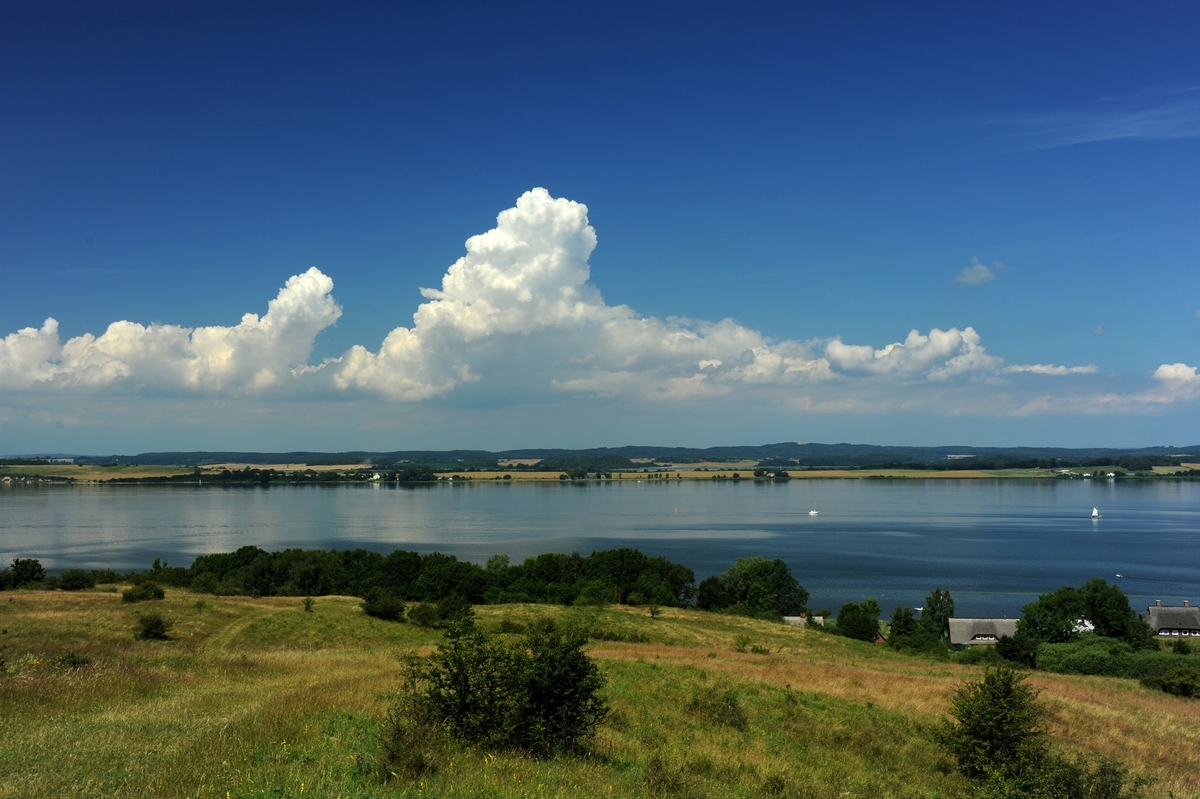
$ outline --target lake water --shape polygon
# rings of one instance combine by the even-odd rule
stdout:
[[[1200,600],[1200,483],[925,479],[893,480],[796,480],[783,484],[683,481],[631,481],[580,484],[470,483],[403,488],[382,486],[171,487],[146,485],[0,488],[0,564],[17,556],[38,558],[51,571],[74,567],[146,568],[156,556],[186,566],[196,556],[252,544],[271,550],[290,547],[437,550],[479,562],[501,552],[516,560],[546,551],[582,552],[628,545],[690,566],[699,578],[724,570],[735,558],[751,555],[783,558],[812,596],[812,606],[836,608],[844,601],[876,597],[888,613],[896,604],[919,605],[934,586],[951,590],[960,615],[1014,615],[1037,594],[1099,576],[1118,583],[1139,609],[1159,598],[1169,604]],[[1101,508],[1103,520],[1090,520],[1092,506]]]

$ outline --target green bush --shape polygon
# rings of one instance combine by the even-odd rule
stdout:
[[[605,683],[599,669],[581,650],[587,636],[582,630],[562,629],[551,621],[537,622],[517,643],[509,643],[475,627],[471,619],[449,623],[444,641],[432,656],[410,660],[406,669],[405,702],[397,707],[405,724],[419,724],[422,719],[433,719],[453,737],[468,743],[540,754],[579,748],[593,737],[608,710],[599,693]]]
[[[140,640],[169,640],[169,632],[173,626],[173,622],[160,613],[156,612],[150,612],[138,616],[135,625],[135,637]]]
[[[1143,678],[1142,683],[1148,687],[1157,688],[1167,693],[1179,696],[1200,698],[1200,667],[1189,663],[1181,663],[1177,662],[1163,671],[1160,675]]]
[[[471,604],[458,594],[451,594],[439,601],[436,606],[439,618],[441,622],[459,621],[473,615],[474,610]]]
[[[999,665],[1005,661],[994,646],[986,645],[970,646],[961,652],[955,654],[953,659],[960,664],[971,665]]]
[[[1038,767],[1047,750],[1046,735],[1042,726],[1045,710],[1037,703],[1037,692],[1025,682],[1026,676],[1006,665],[989,668],[981,681],[964,684],[951,699],[950,717],[936,731],[937,740],[957,761],[959,769],[969,778],[982,781],[996,776],[1005,781],[1019,779]]]
[[[59,589],[66,591],[73,591],[94,588],[96,584],[95,576],[90,572],[79,569],[72,569],[63,573],[58,579],[57,585]]]
[[[0,592],[15,587],[11,571],[6,568],[0,571]]]
[[[1054,644],[1043,644],[1037,648],[1036,665],[1039,669],[1061,673],[1095,675],[1139,679],[1154,679],[1178,662],[1179,656],[1160,651],[1137,651],[1128,643],[1115,639],[1092,635],[1087,635],[1072,643]]]
[[[143,601],[158,600],[162,600],[165,596],[165,592],[163,588],[154,582],[144,582],[123,591],[122,596],[124,602],[131,603]]]
[[[872,642],[876,640],[879,634],[879,623],[880,607],[875,599],[868,599],[861,603],[848,602],[840,609],[836,620],[838,632],[845,637]]]
[[[439,623],[440,619],[436,606],[428,603],[418,603],[411,608],[408,612],[408,618],[412,623],[424,628],[431,628],[435,626]]]
[[[374,588],[361,603],[362,609],[367,615],[387,621],[400,622],[404,621],[406,606],[402,600]]]

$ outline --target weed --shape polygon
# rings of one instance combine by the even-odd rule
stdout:
[[[738,633],[733,640],[733,650],[740,653],[744,653],[751,642],[750,636],[744,633]]]
[[[669,765],[657,750],[651,757],[644,770],[642,779],[647,795],[658,797],[688,797],[692,795],[687,777],[682,771]]]
[[[748,718],[735,692],[729,689],[722,690],[712,687],[702,689],[696,687],[687,706],[689,712],[710,722],[730,727],[739,731],[745,731],[748,727]]]
[[[500,621],[497,632],[509,634],[520,634],[525,632],[526,628],[524,624],[505,618]]]
[[[389,708],[378,736],[379,752],[375,774],[383,783],[402,777],[411,780],[436,772],[438,763],[437,751],[439,743],[444,743],[445,730],[436,724],[412,694],[408,694]]]
[[[750,651],[752,654],[765,655],[770,655],[770,650],[769,648],[757,645],[753,645],[750,647]]]
[[[312,613],[315,601],[312,596],[305,596],[303,599],[303,607],[305,612]]]
[[[57,664],[62,667],[69,669],[74,669],[83,668],[91,665],[91,661],[88,657],[79,655],[73,650],[57,658]]]

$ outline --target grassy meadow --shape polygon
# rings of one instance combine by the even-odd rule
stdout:
[[[536,760],[509,753],[453,748],[440,751],[434,771],[414,781],[399,778],[383,784],[374,774],[377,730],[398,685],[401,654],[432,651],[441,633],[367,617],[352,597],[320,597],[309,614],[297,598],[216,597],[171,590],[163,602],[123,603],[120,594],[102,589],[79,593],[15,590],[0,595],[0,659],[0,798],[100,796],[145,797],[635,797],[969,797],[974,791],[932,742],[931,731],[961,680],[979,675],[979,668],[900,655],[883,647],[751,619],[671,609],[652,619],[643,608],[585,610],[527,605],[479,607],[477,621],[484,628],[546,616],[582,619],[601,633],[588,651],[602,666],[611,713],[587,756]],[[1102,754],[1153,780],[1148,797],[1200,797],[1200,702],[1151,691],[1133,681],[1036,673],[1030,679],[1053,712],[1052,739],[1061,754]],[[153,642],[133,638],[137,614],[160,611],[175,621],[170,640]]]

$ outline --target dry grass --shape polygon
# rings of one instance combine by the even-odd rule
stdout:
[[[460,749],[448,752],[435,772],[416,781],[381,784],[370,774],[375,732],[397,682],[400,653],[430,651],[439,634],[365,617],[352,597],[322,597],[308,614],[299,599],[214,598],[173,591],[154,607],[176,620],[172,641],[153,643],[133,639],[134,610],[115,594],[18,591],[0,595],[0,652],[9,666],[0,683],[0,797],[173,796],[563,796],[859,796],[864,797],[969,796],[971,787],[948,771],[929,734],[961,680],[979,674],[975,668],[902,656],[880,647],[762,621],[669,609],[656,619],[637,609],[580,610],[528,605],[479,608],[480,625],[553,616],[640,643],[597,642],[590,648],[607,675],[613,714],[588,757],[537,761],[514,755]],[[1103,753],[1156,780],[1151,796],[1200,795],[1200,703],[1145,690],[1132,681],[1038,674],[1031,679],[1056,714],[1052,732],[1060,751]],[[734,695],[750,722],[745,730],[725,726],[689,708],[712,692]],[[735,653],[734,638],[742,634],[770,655]],[[66,668],[57,659],[69,651],[91,660],[85,668]]]

